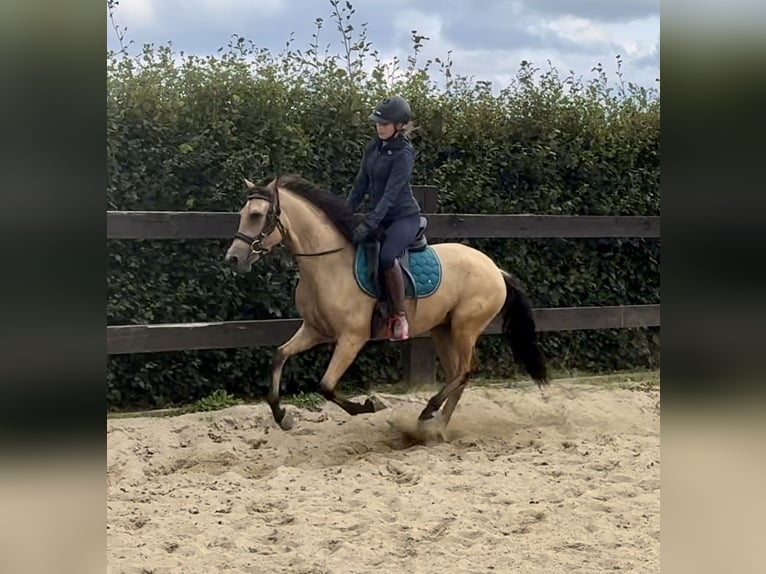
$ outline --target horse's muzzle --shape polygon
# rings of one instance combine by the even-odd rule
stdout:
[[[233,253],[227,253],[224,258],[224,262],[234,271],[241,274],[244,274],[249,272],[252,266],[252,260],[248,257],[242,257]]]

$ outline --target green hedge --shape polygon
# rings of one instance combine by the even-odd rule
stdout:
[[[169,46],[145,46],[139,55],[108,53],[107,136],[108,210],[153,210],[237,211],[244,200],[242,177],[256,180],[286,172],[295,172],[346,195],[373,129],[366,117],[378,99],[393,91],[410,99],[419,127],[412,139],[419,152],[414,182],[439,186],[441,212],[637,215],[659,215],[659,98],[654,92],[618,80],[613,88],[600,66],[587,83],[522,61],[515,81],[501,93],[453,74],[450,62],[416,62],[422,38],[413,34],[413,53],[408,62],[393,73],[378,63],[371,75],[363,67],[378,57],[363,34],[353,37],[347,8],[335,13],[350,50],[341,58],[317,57],[316,45],[302,52],[289,46],[276,56],[237,36],[216,57],[182,57]],[[229,240],[109,241],[107,321],[109,325],[296,317],[293,296],[297,276],[290,258],[273,254],[246,277],[237,277],[221,264]],[[657,303],[659,299],[659,242],[655,240],[469,240],[523,280],[536,307]],[[262,395],[269,379],[272,348],[110,356],[107,374],[108,408],[159,407],[196,400],[220,388],[244,397]],[[657,366],[659,337],[658,329],[632,330],[543,334],[543,345],[553,367],[599,370]],[[343,380],[364,387],[398,379],[399,350],[381,342],[367,346]],[[288,393],[314,390],[330,352],[325,346],[290,360],[283,376]],[[481,372],[490,376],[519,373],[500,338],[486,337],[480,343]]]

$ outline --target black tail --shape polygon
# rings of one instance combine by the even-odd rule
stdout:
[[[507,292],[505,303],[502,310],[502,331],[510,345],[514,358],[521,363],[532,378],[540,387],[548,383],[548,379],[545,361],[536,339],[536,328],[532,308],[522,288],[515,278],[505,271],[501,271],[505,280]]]

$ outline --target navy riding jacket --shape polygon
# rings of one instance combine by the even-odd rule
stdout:
[[[376,136],[368,145],[365,151],[361,166],[348,199],[349,204],[355,211],[367,194],[370,199],[370,208],[365,218],[366,222],[373,230],[386,225],[399,218],[420,213],[421,209],[413,195],[410,182],[415,156],[415,152],[409,141],[401,137],[396,137],[386,142]]]

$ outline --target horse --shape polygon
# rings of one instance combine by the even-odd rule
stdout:
[[[250,272],[253,265],[278,245],[284,245],[295,259],[299,273],[294,302],[303,321],[294,335],[277,349],[273,357],[270,389],[266,399],[276,423],[285,431],[292,429],[293,420],[280,403],[280,382],[283,368],[289,358],[323,343],[334,344],[333,353],[318,386],[319,393],[352,416],[383,410],[387,405],[369,398],[363,403],[352,401],[335,391],[336,385],[369,339],[384,338],[383,329],[375,330],[372,318],[378,302],[376,297],[361,288],[355,269],[357,250],[351,239],[358,217],[342,197],[297,175],[280,175],[259,186],[244,178],[248,196],[240,211],[238,228],[224,256],[224,262],[240,275]],[[407,297],[406,307],[411,337],[429,332],[447,381],[428,401],[418,418],[418,429],[443,434],[476,365],[475,348],[478,338],[493,319],[502,313],[502,331],[514,357],[537,384],[541,392],[549,383],[545,361],[536,338],[536,328],[530,303],[518,280],[481,251],[460,243],[438,243],[428,246],[439,260],[441,277],[437,288],[426,297]]]

